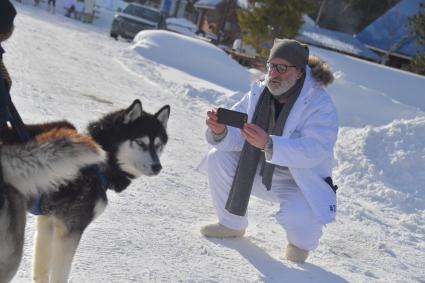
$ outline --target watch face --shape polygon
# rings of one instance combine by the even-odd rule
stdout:
[[[263,151],[269,151],[273,149],[273,142],[270,136],[268,140],[266,143]]]
[[[273,141],[271,137],[269,137],[269,139],[266,145],[268,149],[272,149],[273,147]]]

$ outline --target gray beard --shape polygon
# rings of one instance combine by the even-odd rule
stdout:
[[[277,88],[272,86],[270,77],[267,74],[266,79],[266,84],[270,92],[273,96],[280,96],[286,92],[296,84],[298,78],[294,77],[287,80],[282,80],[280,84]]]

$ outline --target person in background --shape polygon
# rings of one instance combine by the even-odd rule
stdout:
[[[75,5],[75,17],[77,20],[81,20],[82,18],[82,16],[84,12],[84,4],[83,0],[77,0],[76,4]]]
[[[10,38],[14,30],[13,22],[16,15],[16,11],[12,4],[7,0],[0,0],[0,142],[1,144],[2,133],[9,128],[8,122],[16,134],[21,141],[24,142],[29,140],[30,136],[20,116],[11,99],[10,92],[12,85],[12,79],[3,61],[3,55],[5,52],[2,46],[3,42]]]
[[[227,238],[243,236],[248,225],[248,219],[246,213],[251,191],[255,196],[271,201],[279,203],[280,207],[275,218],[286,232],[287,244],[285,256],[288,260],[301,263],[307,259],[309,252],[317,248],[324,224],[335,221],[336,211],[336,187],[332,183],[331,175],[333,160],[333,148],[337,139],[338,121],[336,108],[323,87],[332,82],[333,76],[327,65],[316,57],[310,56],[308,47],[294,40],[284,39],[275,41],[267,62],[267,74],[264,81],[253,83],[251,91],[231,108],[237,111],[247,113],[249,122],[239,129],[219,123],[216,109],[208,110],[206,121],[207,126],[206,139],[213,147],[198,168],[208,174],[208,181],[218,222],[201,227],[201,233],[207,237]]]
[[[87,23],[92,23],[93,21],[94,16],[95,0],[84,0],[84,6],[83,21]]]
[[[54,14],[55,12],[56,0],[48,0],[48,11]]]
[[[76,9],[75,4],[76,4],[75,0],[66,0],[64,3],[65,15],[67,17],[71,17],[71,16],[73,13],[75,18],[76,14]]]

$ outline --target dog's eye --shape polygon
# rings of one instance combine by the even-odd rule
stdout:
[[[135,140],[135,141],[143,150],[147,150],[148,149],[148,145],[144,142],[141,140]]]
[[[163,144],[156,144],[155,147],[156,150],[162,150],[163,146]]]

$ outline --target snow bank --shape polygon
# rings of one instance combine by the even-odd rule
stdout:
[[[425,113],[416,107],[402,103],[392,98],[387,94],[374,89],[367,83],[364,85],[359,85],[353,82],[348,78],[342,76],[337,71],[335,82],[328,87],[328,91],[332,97],[336,105],[339,116],[339,121],[341,126],[358,127],[363,127],[367,125],[374,126],[382,126],[399,119],[411,119],[420,116],[424,116]]]
[[[425,116],[425,77],[399,70],[362,60],[349,56],[310,46],[310,53],[318,56],[327,62],[334,73],[335,79],[334,83],[327,87],[327,91],[332,97],[338,111],[341,126],[355,127],[374,126],[383,126],[395,120],[404,119],[411,119]]]
[[[364,88],[371,91],[402,103],[425,111],[425,77],[404,71],[369,62],[345,55],[314,47],[310,47],[311,53],[316,54],[330,64],[333,70],[339,74],[339,81],[343,81],[348,83],[350,87],[348,90],[358,93],[362,93]],[[373,105],[380,107],[380,104]]]
[[[425,162],[425,117],[408,120],[399,120],[382,127],[368,127],[360,129],[343,129],[340,134],[336,148],[336,156],[338,163],[335,172],[344,188],[352,188],[353,194],[373,202],[384,204],[388,207],[396,207],[405,212],[411,212],[425,209]]]
[[[150,30],[140,32],[135,38],[131,49],[141,56],[160,63],[183,71],[191,75],[211,82],[234,91],[248,91],[250,82],[250,73],[245,69],[229,57],[225,52],[211,44],[198,39],[193,38],[167,31]]]

